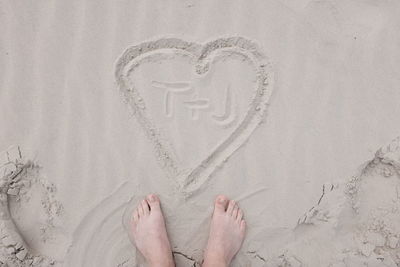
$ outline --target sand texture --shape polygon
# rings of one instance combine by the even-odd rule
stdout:
[[[275,1],[251,0],[213,0],[24,1],[0,0],[0,164],[0,267],[52,266],[79,267],[122,267],[145,266],[141,256],[134,247],[128,230],[133,210],[140,199],[152,192],[160,196],[177,266],[201,266],[215,196],[222,193],[236,200],[244,211],[248,227],[246,240],[231,266],[333,267],[352,266],[400,266],[400,76],[400,4],[396,1],[361,0],[336,1],[280,0]]]

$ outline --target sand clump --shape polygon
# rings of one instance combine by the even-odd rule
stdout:
[[[2,174],[0,185],[1,218],[0,225],[1,244],[0,253],[0,266],[60,266],[60,262],[40,254],[34,247],[30,247],[27,243],[45,243],[52,238],[54,228],[57,223],[56,221],[62,213],[63,209],[61,203],[56,200],[54,195],[56,190],[54,186],[40,177],[40,167],[31,161],[24,159],[20,148],[16,147],[8,150],[2,154],[0,169]],[[23,236],[18,226],[20,223],[21,225],[32,224],[37,233],[37,236],[31,235],[32,239],[27,240],[28,236]],[[38,217],[42,215],[43,221],[39,226],[35,221],[23,221],[27,218],[22,213],[27,211],[23,208],[28,208]],[[32,194],[33,188],[40,188],[40,201],[37,203],[31,203],[37,199],[32,199],[36,193]]]

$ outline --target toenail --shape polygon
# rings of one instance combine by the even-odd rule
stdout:
[[[220,197],[218,199],[219,204],[220,203],[224,203],[224,198]]]
[[[150,195],[150,201],[154,202],[155,200],[155,196],[154,195]]]

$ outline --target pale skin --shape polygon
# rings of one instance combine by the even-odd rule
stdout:
[[[218,195],[215,201],[208,242],[204,254],[203,267],[225,267],[229,266],[237,252],[238,252],[244,240],[246,224],[243,218],[243,213],[235,201],[229,199],[223,195]],[[133,213],[132,232],[133,238],[137,248],[144,257],[149,267],[170,267],[175,266],[171,247],[165,225],[164,217],[161,208],[161,204],[159,199],[156,195],[151,194],[141,201]]]

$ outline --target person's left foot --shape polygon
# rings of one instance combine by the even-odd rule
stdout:
[[[132,230],[133,238],[137,248],[145,258],[149,266],[166,267],[175,266],[172,252],[166,229],[163,215],[161,210],[159,198],[155,195],[148,195],[137,207],[133,214]]]

